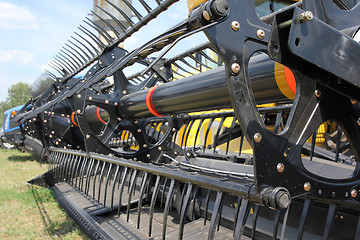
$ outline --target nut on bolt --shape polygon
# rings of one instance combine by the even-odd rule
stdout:
[[[238,21],[233,21],[231,24],[231,26],[234,31],[238,31],[240,29],[240,25]]]
[[[257,32],[257,36],[259,39],[263,39],[265,36],[265,31],[262,29],[258,29]]]
[[[262,135],[260,133],[256,133],[254,136],[254,141],[258,143],[261,142],[262,138]]]
[[[298,15],[298,17],[299,21],[303,23],[304,22],[311,21],[313,18],[313,13],[311,11],[307,11],[305,12],[304,12]]]
[[[305,182],[307,183],[304,183],[304,190],[306,191],[310,191],[311,187],[311,184],[309,182]]]
[[[239,73],[240,69],[240,65],[238,63],[234,63],[231,65],[231,69],[234,74],[235,74]]]
[[[281,173],[284,171],[285,167],[283,163],[278,163],[277,166],[277,170],[280,174]]]
[[[352,189],[351,193],[351,197],[355,198],[356,196],[357,198],[357,190],[356,189]]]

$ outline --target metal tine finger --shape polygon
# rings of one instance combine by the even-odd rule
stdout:
[[[179,69],[188,74],[193,75],[195,74],[185,69],[178,64],[174,62],[172,64]],[[182,75],[177,72],[175,73],[182,76],[184,75]]]
[[[187,129],[188,128],[190,124],[188,123],[191,123],[187,121],[185,122],[184,131],[183,132],[180,146],[185,148],[187,147],[183,145],[184,143],[185,138]]]
[[[205,58],[210,61],[218,65],[219,66],[223,65],[219,62],[208,56],[204,51],[200,51],[199,54],[200,54]]]
[[[337,136],[336,141],[335,156],[335,162],[338,162],[339,160],[340,146],[342,134],[342,130],[340,126],[338,126]]]
[[[61,164],[60,180],[63,181],[64,179],[66,167],[65,167],[67,162],[67,158],[69,158],[69,155],[68,154],[64,154],[63,160]]]
[[[213,69],[207,65],[204,63],[203,63],[194,57],[195,56],[190,55],[189,57],[199,64],[200,66],[204,66],[209,69]]]
[[[313,132],[311,144],[311,149],[309,158],[311,158],[308,160],[312,161],[313,159],[314,152],[316,141],[317,129],[314,134]]]
[[[104,173],[106,168],[107,162],[103,162],[103,165],[99,179],[98,195],[98,202],[100,202],[101,186],[103,181]]]
[[[124,33],[126,29],[124,25],[115,17],[110,13],[104,9],[97,5],[95,6],[98,8],[109,16],[110,16],[110,17],[120,28]]]
[[[134,169],[133,175],[131,180],[129,184],[130,186],[129,194],[128,196],[127,213],[126,221],[128,222],[129,220],[130,206],[131,202],[131,198],[134,192],[136,184],[137,178],[139,174],[138,175],[138,170],[136,169]]]
[[[165,196],[167,182],[168,178],[164,178],[164,181],[162,185],[163,185],[162,192],[160,200],[160,207],[162,207],[164,198]]]
[[[82,156],[80,156],[78,162],[78,163],[75,170],[75,177],[74,175],[75,179],[75,187],[79,188],[78,184],[79,174],[81,170],[82,169],[79,169],[81,165],[81,164],[84,160]]]
[[[145,186],[146,186],[148,181],[148,177],[149,173],[148,172],[144,172],[141,184],[140,192],[139,197],[137,212],[137,229],[139,229],[140,225],[141,208],[142,206],[143,197],[145,190]]]
[[[128,167],[125,167],[123,173],[121,181],[120,191],[119,194],[118,211],[118,216],[120,216],[121,209],[122,203],[122,195],[125,183],[126,178],[128,173]]]
[[[281,210],[277,209],[276,212],[274,221],[273,232],[273,240],[276,240],[277,238],[278,228],[281,214]]]
[[[74,163],[76,156],[77,155],[71,155],[71,157],[69,161],[68,160],[67,169],[66,176],[66,180],[71,186],[71,181],[72,167]]]
[[[98,46],[101,50],[105,48],[106,47],[104,43],[93,33],[86,28],[81,25],[80,25],[78,29],[81,31],[93,40]]]
[[[144,8],[149,14],[151,10],[152,10],[147,3],[143,0],[139,0],[139,1]]]
[[[108,3],[120,13],[132,28],[134,24],[133,22],[129,17],[129,15],[128,17],[124,11],[123,11],[117,6],[111,2],[107,0],[104,0]]]
[[[55,60],[62,64],[62,66],[68,70],[68,72],[71,72],[75,70],[75,68],[72,68],[74,67],[60,56],[59,57],[59,52],[58,55],[55,56],[54,59]]]
[[[70,179],[71,183],[74,187],[74,177],[75,167],[77,166],[78,158],[79,156],[76,155],[73,161],[72,168],[71,166]]]
[[[196,120],[197,119],[192,119],[194,120],[190,121],[189,126],[189,128],[186,134],[185,141],[185,148],[187,145],[187,141],[192,128],[194,123]]]
[[[80,185],[80,190],[84,192],[86,191],[86,184],[84,189],[84,178],[87,176],[85,175],[87,168],[88,170],[90,166],[92,161],[90,160],[92,159],[86,158],[85,157],[86,161],[84,163],[83,168],[81,174],[81,182],[79,183]]]
[[[91,54],[92,58],[94,58],[96,53],[97,55],[100,51],[99,49],[95,47],[92,43],[82,36],[76,32],[74,32],[74,33],[89,45],[94,51],[94,52],[87,47],[85,43],[84,43],[72,36],[71,38],[73,39],[84,47],[88,52],[89,53]],[[90,56],[89,60],[91,58]],[[96,43],[95,40],[94,42]],[[95,55],[94,53],[95,51]]]
[[[85,194],[89,195],[90,185],[91,175],[94,169],[94,165],[96,165],[95,162],[96,160],[95,159],[91,159],[91,164],[89,166],[87,173],[86,179],[85,190]]]
[[[235,126],[236,121],[236,117],[233,117],[233,120],[230,128],[228,134],[228,139],[226,147],[226,154],[228,154],[230,143],[231,139],[231,135],[233,130]]]
[[[196,71],[201,72],[201,70],[195,67],[190,64],[184,59],[179,59],[179,61],[180,61],[192,69]]]
[[[198,135],[204,121],[204,118],[201,118],[198,128],[195,135],[194,143],[193,152],[195,152],[196,144]]]
[[[127,193],[131,192],[130,191],[130,182],[133,176],[136,169],[131,169],[131,172],[130,172],[128,181],[129,183],[127,187]]]
[[[74,54],[69,50],[64,47],[61,49],[60,50],[60,51],[70,58],[72,61],[73,62],[76,64],[77,69],[84,65],[84,63]],[[69,53],[70,51],[70,54],[65,52],[64,50],[68,51]],[[72,57],[73,55],[74,57],[74,58]]]
[[[67,183],[69,179],[69,175],[70,167],[73,157],[73,155],[69,154],[68,154],[69,156],[67,162],[65,164],[64,178]]]
[[[163,129],[165,125],[164,122],[160,122],[159,126],[160,124],[159,131],[157,131],[157,136],[156,141],[159,141],[160,139],[161,134],[162,130]]]
[[[183,239],[184,229],[184,225],[186,218],[186,212],[188,208],[190,201],[189,202],[192,191],[193,185],[192,183],[187,183],[187,191],[184,199],[181,206],[180,220],[179,225],[179,235],[178,239]]]
[[[336,211],[336,204],[331,203],[329,206],[328,214],[327,215],[326,222],[323,234],[323,239],[329,239],[330,235],[330,232],[333,224]]]
[[[64,47],[62,48],[64,49],[74,56],[82,65],[83,67],[87,62],[88,60],[87,59],[83,57],[83,55],[74,48],[69,45],[70,44],[65,43],[65,46],[71,49],[73,51],[71,51],[68,49]],[[79,58],[80,56],[82,59],[82,60]]]
[[[218,142],[218,137],[223,125],[226,118],[225,116],[222,116],[218,127],[214,138],[213,149],[213,153],[217,152],[216,151],[216,147]]]
[[[150,204],[149,215],[149,227],[148,236],[151,237],[152,231],[152,225],[153,215],[155,204],[159,190],[161,188],[159,188],[161,177],[162,176],[158,175],[156,177],[155,185],[154,187],[152,196]]]
[[[88,22],[84,20],[84,22],[88,24],[89,26],[93,28],[106,40],[108,44],[111,44],[114,40],[107,32],[106,30],[87,17],[85,19],[89,21],[90,22]]]
[[[244,133],[241,129],[240,141],[239,148],[239,156],[240,156],[242,151],[244,140]]]
[[[196,198],[199,192],[199,189],[201,189],[197,186],[195,186],[195,188],[193,192],[194,192],[193,195],[191,202],[193,203],[192,206],[192,211],[191,220],[195,219],[196,216],[194,216],[195,212],[195,208]]]
[[[81,164],[79,175],[79,181],[78,186],[79,190],[83,191],[82,188],[83,184],[83,180],[85,168],[88,163],[88,159],[85,157],[83,157],[83,160]]]
[[[81,51],[81,53],[69,44],[67,43],[64,44],[75,52],[82,58],[85,63],[86,63],[91,60],[91,57],[80,47],[74,43],[70,40],[68,40],[68,42],[75,46],[75,47]]]
[[[59,63],[53,59],[50,63],[49,61],[49,66],[50,66],[59,72],[59,73],[64,74],[64,72],[65,68]]]
[[[160,0],[155,0],[158,5],[162,4],[161,3]]]
[[[45,69],[44,73],[49,75],[54,79],[56,79],[56,76],[52,73],[49,71]]]
[[[242,199],[240,209],[240,211],[238,215],[237,222],[234,234],[234,239],[236,240],[240,240],[241,235],[243,234],[245,222],[247,217],[248,207],[248,203],[249,203],[248,199]]]
[[[216,227],[218,221],[219,223],[219,212],[221,209],[222,204],[224,199],[223,193],[222,191],[218,191],[217,193],[215,202],[214,207],[212,212],[211,221],[208,234],[208,238],[209,240],[213,240],[215,235]]]
[[[114,210],[113,209],[114,197],[115,188],[119,174],[120,170],[120,165],[117,165],[116,168],[113,181],[112,185],[111,196],[110,211]]]
[[[106,201],[108,186],[110,185],[109,181],[111,180],[110,177],[112,173],[113,169],[113,165],[115,164],[110,163],[110,166],[109,166],[105,182],[105,186],[103,200],[103,205],[106,206]]]
[[[256,229],[257,222],[259,210],[259,205],[255,204],[254,209],[253,217],[252,226],[251,235],[251,239],[255,239]]]
[[[214,121],[214,118],[211,118],[209,123],[208,126],[208,127],[205,134],[204,139],[203,152],[204,154],[207,147],[207,141],[208,135],[211,129],[211,127]],[[211,142],[210,143],[211,145]]]
[[[166,234],[167,220],[171,204],[171,202],[173,198],[175,193],[175,188],[176,190],[178,186],[178,182],[176,182],[176,180],[172,178],[170,182],[170,184],[167,197],[165,204],[163,218],[163,224],[162,239],[165,240],[166,238]]]
[[[61,161],[63,158],[64,153],[60,153],[60,154],[57,159],[56,162],[56,164],[57,168],[55,173],[57,177],[58,176],[59,178],[60,174],[60,169],[61,169],[60,165]]]
[[[58,74],[59,72],[62,77],[64,76],[64,71],[61,71],[59,67],[58,67],[54,64],[51,62],[49,63],[48,64],[48,65],[58,72]]]
[[[285,236],[285,231],[287,224],[288,217],[289,213],[290,205],[286,210],[282,224],[282,228],[281,233],[280,240],[284,240]]]
[[[204,225],[206,225],[207,217],[209,203],[211,192],[213,190],[209,189],[208,189],[205,200],[205,204],[204,217]]]
[[[96,179],[97,177],[100,164],[100,163],[104,163],[102,162],[99,160],[98,159],[95,169],[93,179],[92,194],[92,198],[95,199],[96,185]]]
[[[58,54],[57,57],[65,61],[69,66],[70,67],[71,67],[73,71],[74,69],[74,71],[79,68],[79,67],[76,62],[73,62],[72,60],[65,56],[61,53],[62,49],[61,48],[60,52],[56,53]]]
[[[120,33],[116,31],[116,30],[109,22],[105,20],[93,11],[91,11],[92,13],[93,14],[108,26],[114,33],[117,37],[117,39],[120,35]],[[112,39],[111,37],[111,41],[114,41],[113,37]],[[100,7],[98,6],[97,6],[98,8]]]
[[[138,19],[139,20],[141,20],[142,17],[140,13],[133,7],[131,3],[130,3],[126,0],[122,0],[131,10]]]
[[[302,212],[298,229],[298,235],[297,239],[300,240],[301,240],[303,235],[305,223],[309,212],[311,201],[310,199],[305,199]]]

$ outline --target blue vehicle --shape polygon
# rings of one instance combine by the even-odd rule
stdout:
[[[24,105],[20,105],[10,109],[4,112],[4,117],[1,129],[1,147],[5,148],[9,148],[20,147],[23,145],[23,140],[24,138],[20,128],[17,122],[14,122],[10,120],[16,115],[18,111],[22,109]]]

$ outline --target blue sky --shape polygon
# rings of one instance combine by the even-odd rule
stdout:
[[[13,84],[20,82],[33,83],[41,74],[49,61],[51,61],[59,50],[70,37],[88,14],[92,8],[93,4],[93,0],[58,0],[54,1],[44,0],[0,0],[0,86],[0,101],[5,101],[7,94],[7,89]],[[184,0],[172,6],[170,11],[165,12],[157,21],[148,25],[125,42],[125,48],[131,50],[137,47],[179,22],[186,17],[188,11],[186,5],[186,1]],[[192,40],[186,40],[183,44],[187,45]],[[200,44],[204,40],[196,40]],[[138,2],[135,0],[134,5]]]

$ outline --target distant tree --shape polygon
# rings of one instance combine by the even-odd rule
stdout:
[[[30,99],[31,95],[29,91],[29,86],[27,83],[19,82],[20,83],[13,84],[8,90],[8,95],[5,101],[0,102],[0,121],[1,119],[0,125],[2,126],[4,111],[5,111],[13,107],[25,104],[29,99]]]

